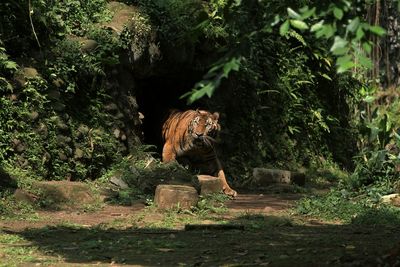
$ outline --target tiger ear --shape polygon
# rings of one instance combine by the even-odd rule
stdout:
[[[218,112],[214,112],[212,115],[213,119],[217,121],[219,118],[220,114]]]

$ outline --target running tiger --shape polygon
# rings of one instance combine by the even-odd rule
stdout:
[[[171,112],[168,118],[163,125],[162,132],[163,138],[165,142],[162,153],[162,158],[163,162],[169,162],[175,160],[181,163],[188,164],[194,169],[199,170],[201,174],[205,174],[219,177],[223,184],[223,192],[228,195],[232,196],[236,196],[237,192],[228,185],[225,175],[220,162],[217,157],[214,147],[215,139],[220,130],[220,126],[218,122],[219,116],[217,112],[213,113],[203,110],[189,110],[182,112],[176,110]]]

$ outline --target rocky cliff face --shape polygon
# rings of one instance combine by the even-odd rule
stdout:
[[[26,170],[30,173],[46,179],[76,180],[99,177],[112,164],[121,160],[123,156],[136,153],[144,143],[155,145],[161,150],[161,125],[170,108],[186,108],[185,101],[178,98],[190,89],[201,76],[194,63],[194,43],[166,41],[160,38],[160,25],[154,25],[149,16],[141,8],[118,2],[108,2],[106,7],[111,18],[106,22],[93,23],[85,34],[66,34],[56,40],[42,45],[40,49],[32,49],[26,54],[18,52],[13,58],[18,65],[18,70],[7,78],[8,91],[0,91],[2,110],[0,110],[0,159],[15,167]]]

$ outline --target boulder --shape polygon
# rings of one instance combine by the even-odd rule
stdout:
[[[253,168],[253,179],[252,183],[257,186],[268,186],[272,184],[296,184],[301,186],[305,184],[305,174],[300,172],[294,172],[286,170],[275,169],[261,168]]]
[[[89,39],[85,39],[80,41],[81,47],[81,51],[87,53],[94,51],[98,46],[98,44],[95,40]]]
[[[107,4],[108,11],[109,9],[112,13],[113,11],[113,16],[112,20],[104,25],[102,25],[116,32],[119,36],[122,32],[127,23],[139,14],[140,14],[140,12],[138,8],[134,6],[127,5],[121,2],[112,1]]]
[[[88,53],[95,51],[95,50],[98,46],[98,43],[94,40],[83,37],[73,35],[69,35],[65,37],[72,42],[76,42],[79,44],[81,52]]]
[[[25,77],[30,78],[35,78],[39,76],[39,74],[37,70],[35,68],[31,67],[24,67],[23,69],[23,73]]]
[[[116,175],[113,176],[109,179],[110,183],[116,186],[121,189],[129,189],[129,187],[127,183],[120,177],[119,177]]]
[[[14,197],[16,201],[25,203],[30,204],[35,204],[38,198],[38,197],[22,189],[16,189],[14,193]]]
[[[25,67],[17,71],[14,77],[14,79],[18,87],[24,87],[27,81],[27,79],[31,78],[35,78],[40,77],[40,75],[36,69],[32,67]]]
[[[32,192],[34,192],[40,202],[44,204],[46,208],[55,209],[84,208],[85,206],[90,205],[96,204],[99,200],[98,198],[87,184],[79,182],[63,181],[40,181],[32,184]]]
[[[74,154],[74,158],[78,159],[83,158],[85,154],[83,150],[79,148],[76,148]]]
[[[197,204],[199,197],[197,192],[195,188],[190,186],[178,185],[168,185],[162,184],[164,185],[158,185],[156,189],[154,201],[159,209],[169,209],[178,206],[183,209],[189,209]]]
[[[152,73],[155,66],[162,58],[159,42],[156,29],[152,25],[148,16],[135,6],[131,6],[120,2],[109,2],[107,6],[109,10],[113,13],[113,17],[111,21],[103,24],[103,27],[110,29],[117,35],[119,36],[126,31],[129,38],[129,50],[127,55],[121,55],[120,60],[121,64],[131,69],[135,76],[144,78],[151,76]]]
[[[29,114],[29,117],[32,121],[36,121],[39,117],[39,113],[37,111],[33,111]]]
[[[208,175],[199,175],[197,176],[200,184],[201,190],[201,195],[204,195],[212,193],[218,193],[222,191],[223,187],[222,182],[220,178]]]
[[[48,97],[51,99],[57,99],[57,101],[60,97],[60,92],[56,90],[50,90],[48,94]],[[65,83],[61,78],[57,78],[52,81],[52,83],[53,85],[58,88],[62,87]]]

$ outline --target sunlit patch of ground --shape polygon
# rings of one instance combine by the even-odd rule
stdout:
[[[37,220],[31,221],[3,220],[0,224],[0,266],[9,266],[22,264],[43,265],[82,265],[95,264],[102,265],[117,264],[147,266],[339,266],[376,266],[395,263],[400,252],[400,228],[394,227],[351,225],[344,225],[339,222],[327,222],[291,214],[290,208],[299,195],[291,194],[244,194],[235,200],[228,201],[225,206],[214,210],[206,208],[194,211],[185,211],[173,210],[161,212],[154,207],[146,207],[141,203],[137,203],[132,206],[117,206],[105,205],[103,209],[91,212],[73,211],[39,211]],[[202,225],[208,226],[218,224],[224,227],[213,228],[200,226],[191,230],[185,230],[185,225]]]

